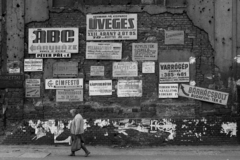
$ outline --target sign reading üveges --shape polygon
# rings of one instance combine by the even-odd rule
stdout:
[[[87,21],[86,33],[87,35],[86,39],[89,40],[103,40],[132,39],[137,39],[137,14],[95,14],[91,15],[89,14],[86,19]]]
[[[81,78],[76,78],[70,79],[70,78],[68,79],[45,79],[45,89],[82,89],[83,87],[83,79]]]
[[[179,96],[188,97],[186,98],[191,98],[203,101],[205,101],[218,104],[226,105],[228,100],[229,94],[229,93],[222,92],[205,88],[198,87],[194,86],[187,85],[185,84],[181,84],[179,87]]]
[[[78,38],[79,32],[78,28],[29,28],[29,36],[28,40],[29,44],[28,50],[29,54],[42,53],[78,53],[79,44],[78,42]]]

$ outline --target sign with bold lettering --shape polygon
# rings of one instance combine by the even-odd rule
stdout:
[[[159,63],[159,72],[160,70],[159,79],[160,79],[159,83],[179,82],[189,82],[189,62],[170,62],[166,63]]]
[[[70,78],[68,79],[45,79],[45,89],[82,89],[83,87],[83,79],[81,78],[76,78],[70,79]]]
[[[67,90],[68,89],[64,90],[56,90],[56,102],[79,102],[83,101],[83,89],[73,89]]]
[[[78,62],[57,62],[53,64],[53,77],[77,77],[78,73]]]
[[[86,59],[111,59],[121,60],[122,58],[122,44],[120,43],[113,43],[107,42],[109,43],[98,42],[100,43],[92,42],[87,42],[86,51]]]
[[[40,53],[36,53],[35,56],[37,58],[71,58],[71,53],[42,53],[44,54]]]
[[[158,58],[158,44],[156,43],[133,43],[132,46],[132,60],[135,61],[152,60],[157,60]]]
[[[0,88],[22,88],[23,86],[24,76],[22,75],[0,75]]]
[[[155,73],[155,62],[143,62],[142,65],[142,73]]]
[[[175,30],[171,31],[165,31],[165,44],[184,44],[184,31],[180,31]]]
[[[31,54],[40,53],[44,54],[49,53],[78,53],[79,47],[78,38],[79,32],[78,28],[29,28],[28,49],[28,53]]]
[[[112,80],[90,80],[89,83],[89,94],[90,96],[105,95],[112,95]]]
[[[86,19],[87,21],[86,33],[87,35],[87,40],[121,40],[128,39],[130,40],[137,39],[137,14],[89,14]]]
[[[113,77],[134,77],[138,76],[138,63],[136,62],[113,62],[113,73],[112,71]]]
[[[229,94],[229,93],[222,92],[205,88],[204,88],[193,86],[188,85],[184,84],[180,84],[179,91],[179,96],[181,96],[185,97],[199,100],[224,105],[226,105],[228,100]]]
[[[91,66],[90,71],[90,76],[104,76],[104,66]]]
[[[43,60],[41,59],[24,59],[24,71],[27,72],[44,71],[43,70]]]
[[[159,98],[178,98],[178,84],[159,84]]]
[[[117,93],[118,97],[142,97],[142,80],[119,80],[118,82],[117,89]]]

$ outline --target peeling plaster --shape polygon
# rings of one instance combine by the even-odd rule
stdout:
[[[229,135],[231,136],[229,137],[236,136],[237,128],[237,124],[236,123],[232,123],[226,122],[228,123],[224,123],[220,126],[222,126],[222,128],[221,132],[226,134]]]

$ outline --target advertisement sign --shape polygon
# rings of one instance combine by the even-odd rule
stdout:
[[[91,66],[90,71],[90,76],[104,76],[104,66]]]
[[[24,76],[22,75],[0,75],[0,88],[22,88],[23,86]]]
[[[112,80],[90,80],[89,83],[89,94],[90,96],[105,95],[112,95]]]
[[[178,84],[159,84],[159,98],[178,98]]]
[[[118,97],[142,97],[142,80],[119,80],[117,86],[117,93]]]
[[[40,97],[40,79],[26,79],[25,82],[25,97]]]
[[[53,64],[53,77],[77,77],[78,73],[78,62],[57,62]]]
[[[35,58],[71,58],[71,53],[36,53],[35,56]]]
[[[100,43],[92,42],[87,42],[86,51],[86,59],[108,59],[113,60],[111,59],[121,60],[122,58],[122,43],[113,43],[107,42],[109,43],[98,42]]]
[[[150,61],[153,60],[157,60],[158,58],[158,44],[156,43],[133,43],[132,46],[132,60],[135,61],[150,60]]]
[[[83,89],[73,89],[67,90],[68,89],[64,90],[56,90],[56,102],[79,102],[83,101]]]
[[[8,73],[20,73],[20,61],[14,61],[8,60],[7,63],[7,67]]]
[[[169,62],[165,63],[159,63],[159,67],[160,75],[159,73],[160,83],[177,82],[189,82],[189,62]]]
[[[81,78],[71,78],[73,79],[67,78],[69,79],[45,79],[45,89],[82,89],[83,87],[83,79]]]
[[[184,44],[184,31],[178,31],[174,30],[176,31],[165,31],[165,44]]]
[[[113,77],[134,77],[138,76],[138,63],[136,62],[113,62]]]
[[[31,54],[40,53],[44,54],[49,53],[78,53],[79,47],[78,38],[79,32],[78,28],[29,28],[28,33],[29,37],[28,38],[28,53]]]
[[[155,73],[155,62],[143,62],[142,65],[142,73]]]
[[[125,40],[123,39],[136,40],[137,38],[137,14],[88,14],[86,20],[87,27],[86,28],[87,40]]]
[[[40,79],[26,79],[25,82],[25,87],[30,88],[35,87],[39,87],[40,89]]]
[[[194,86],[187,85],[185,84],[181,84],[179,87],[179,96],[181,96],[185,97],[199,100],[224,105],[226,105],[228,100],[229,94],[229,93],[222,92],[205,88],[198,87]]]
[[[39,71],[43,71],[43,60],[41,59],[24,59],[24,72],[32,72]]]

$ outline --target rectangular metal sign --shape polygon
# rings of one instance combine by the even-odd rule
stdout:
[[[35,56],[35,58],[71,58],[71,53],[36,53]]]
[[[81,78],[69,78],[67,79],[45,79],[45,89],[82,89],[83,87],[83,79]]]
[[[43,59],[24,59],[24,71],[27,72],[44,71],[43,70]]]
[[[53,64],[53,77],[66,77],[64,78],[69,77],[69,78],[72,77],[77,77],[78,73],[78,62],[57,62]]]
[[[125,40],[123,39],[136,40],[137,38],[137,14],[88,14],[86,20],[87,27],[86,28],[87,40]]]
[[[178,98],[178,84],[159,84],[159,98]]]
[[[119,80],[117,86],[117,93],[118,97],[142,97],[142,80]]]
[[[90,76],[104,76],[104,66],[91,66],[90,71]]]
[[[0,75],[0,88],[21,88],[23,87],[24,77],[23,75]]]
[[[113,77],[134,77],[138,76],[138,63],[136,62],[113,62],[113,73],[112,71]]]
[[[83,89],[72,89],[68,90],[67,89],[63,90],[56,90],[56,102],[79,102],[83,101]]]
[[[159,63],[159,73],[160,71],[159,78],[159,83],[181,82],[189,82],[189,62],[167,62],[165,63]]]
[[[33,87],[40,87],[40,79],[26,79],[25,82],[25,87],[29,88],[30,86],[30,88]]]
[[[142,73],[155,73],[155,62],[143,62],[142,65]]]
[[[158,58],[158,44],[156,43],[133,43],[132,46],[132,60],[135,61],[152,60],[157,60]]]
[[[112,95],[112,80],[90,80],[89,83],[89,94],[90,96],[94,96],[101,95],[99,96],[106,95]]]
[[[25,97],[40,97],[40,83],[41,85],[40,79],[26,79],[25,82]]]
[[[79,47],[78,39],[79,33],[79,29],[77,28],[29,28],[28,33],[29,37],[28,38],[28,53],[31,54],[40,53],[44,54],[49,53],[78,53]]]
[[[173,30],[171,31],[165,31],[165,44],[184,44],[184,31]]]
[[[107,43],[102,42],[96,43],[98,42],[87,42],[86,51],[86,59],[108,59],[113,60],[113,59],[117,60],[121,60],[122,58],[122,43],[115,43],[105,42]]]
[[[184,97],[200,100],[223,105],[226,105],[228,100],[229,94],[229,93],[222,92],[205,88],[198,87],[184,84],[180,84],[179,88],[179,92],[178,95]]]

